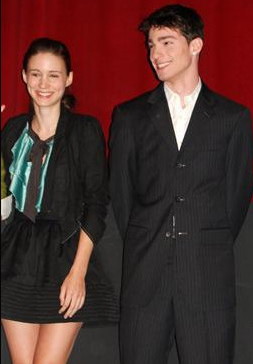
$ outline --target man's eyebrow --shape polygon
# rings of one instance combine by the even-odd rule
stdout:
[[[169,35],[165,35],[167,36],[162,36],[158,37],[158,41],[163,41],[164,40],[171,39],[175,40],[177,38],[175,36]],[[152,43],[152,40],[150,39],[147,40],[149,41],[147,42]]]

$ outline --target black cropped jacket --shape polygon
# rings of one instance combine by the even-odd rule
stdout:
[[[105,154],[105,143],[103,133],[97,120],[91,116],[85,115],[75,114],[63,107],[62,108],[55,136],[53,148],[48,167],[46,178],[41,210],[37,217],[39,219],[58,220],[62,228],[61,244],[67,241],[78,229],[82,228],[91,239],[94,244],[97,244],[103,233],[105,226],[104,220],[106,215],[108,200],[109,202],[107,180],[107,166]],[[31,122],[32,115],[28,114],[23,114],[9,120],[2,131],[2,153],[6,170],[6,180],[7,188],[10,184],[9,167],[12,161],[12,154],[11,149],[19,137],[27,123]]]

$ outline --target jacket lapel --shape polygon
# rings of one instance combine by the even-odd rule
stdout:
[[[155,126],[160,134],[167,144],[174,152],[178,152],[178,149],[176,140],[173,126],[170,113],[163,87],[163,82],[150,94],[148,101],[150,109],[148,111],[150,117]]]
[[[180,153],[188,146],[195,145],[199,138],[201,138],[206,134],[202,133],[205,129],[205,125],[211,118],[214,112],[214,102],[211,91],[207,87],[205,84],[202,84],[202,87],[194,108],[191,117],[189,124],[184,137],[183,142],[180,149]]]

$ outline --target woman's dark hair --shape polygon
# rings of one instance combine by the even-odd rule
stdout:
[[[139,26],[139,30],[145,34],[146,40],[148,40],[149,32],[152,27],[159,28],[166,27],[179,30],[183,36],[187,39],[188,43],[197,37],[204,38],[204,25],[202,20],[200,16],[194,9],[177,4],[165,6],[151,13],[148,17],[143,20]]]
[[[29,46],[24,56],[23,61],[23,68],[26,72],[27,70],[28,64],[31,57],[39,53],[48,52],[58,56],[62,58],[65,64],[67,73],[68,75],[72,69],[71,66],[71,59],[69,51],[65,44],[57,40],[55,40],[48,38],[36,38],[38,39],[33,40],[31,44]]]
[[[60,41],[44,37],[45,38],[38,38],[32,41],[27,50],[24,56],[23,61],[23,70],[27,71],[29,61],[31,57],[39,53],[48,52],[60,57],[65,62],[66,71],[68,75],[72,71],[71,62],[71,58],[70,53],[66,45]],[[65,107],[71,109],[75,107],[76,101],[75,96],[67,92],[62,99],[62,103]]]

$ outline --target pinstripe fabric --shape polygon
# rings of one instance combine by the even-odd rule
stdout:
[[[167,364],[170,350],[175,336],[180,362],[180,364],[232,364],[233,360],[233,350],[235,327],[235,309],[231,308],[223,310],[199,310],[187,303],[177,287],[177,279],[175,274],[176,257],[173,264],[169,264],[165,267],[156,293],[151,301],[147,306],[135,308],[133,307],[123,307],[120,328],[121,358],[121,364]]]
[[[168,249],[173,236],[175,252],[173,263],[173,290],[171,278],[166,284],[169,297],[164,309],[164,321],[172,321],[176,331],[179,353],[183,364],[193,363],[210,364],[232,364],[235,294],[233,243],[240,229],[248,208],[252,194],[252,167],[253,145],[250,114],[246,108],[211,91],[203,84],[181,147],[178,151],[175,135],[162,83],[153,91],[116,107],[114,111],[110,139],[110,179],[112,202],[120,232],[124,242],[123,270],[121,302],[122,306],[122,346],[130,340],[132,346],[136,336],[136,354],[123,364],[133,364],[138,356],[141,335],[146,338],[155,327],[156,322],[163,322],[162,313],[157,311],[153,305],[161,305],[156,302],[159,283],[168,262]],[[165,353],[168,348],[164,343],[165,332],[168,339],[173,329],[164,328],[159,324],[162,333],[155,339],[160,343],[160,350],[154,355],[151,342],[147,339],[148,351],[152,360],[135,361],[143,364],[164,362]],[[148,327],[144,313],[148,307],[155,312],[151,331]],[[156,359],[159,351],[164,353]]]

